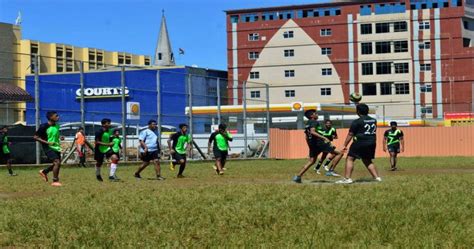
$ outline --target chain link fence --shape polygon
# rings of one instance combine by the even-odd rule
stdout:
[[[91,68],[91,62],[71,60],[65,64],[59,63],[56,58],[22,54],[30,63],[25,78],[0,77],[2,84],[17,85],[24,89],[35,99],[31,102],[20,102],[4,101],[0,103],[0,124],[10,126],[9,137],[13,143],[11,147],[16,163],[44,163],[45,157],[32,139],[33,134],[40,124],[46,122],[46,112],[55,111],[60,114],[61,135],[66,138],[62,143],[64,154],[72,164],[76,159],[74,153],[68,154],[73,146],[75,135],[79,127],[84,127],[88,141],[94,141],[94,133],[101,128],[100,122],[104,118],[110,118],[112,122],[112,129],[118,129],[123,139],[123,157],[129,161],[139,160],[138,145],[138,134],[146,128],[149,120],[156,120],[160,128],[163,158],[168,158],[167,140],[171,134],[177,131],[180,123],[189,124],[189,130],[195,142],[194,150],[190,154],[190,158],[196,160],[212,158],[212,151],[207,150],[209,136],[220,123],[226,123],[235,140],[230,144],[230,157],[235,158],[266,158],[268,153],[270,128],[300,129],[304,123],[302,112],[297,110],[279,109],[282,105],[291,106],[290,100],[284,104],[272,101],[272,97],[278,89],[267,84],[249,81],[237,82],[230,82],[227,77],[227,72],[190,67],[178,67],[162,68],[146,66],[96,64]],[[370,95],[364,95],[363,101],[369,104],[379,122],[385,126],[391,121],[398,121],[400,126],[449,126],[470,125],[474,124],[474,118],[470,112],[473,108],[473,102],[460,103],[454,98],[444,99],[445,103],[428,102],[435,93],[426,85],[416,85],[422,93],[424,104],[415,104],[411,101],[393,101],[381,103],[373,102]],[[353,105],[347,105],[336,101],[319,105],[321,119],[331,119],[335,128],[347,128],[356,116]],[[442,89],[449,94],[450,89],[467,86],[473,82],[457,82],[454,86],[448,84]],[[402,93],[395,85],[385,86],[383,91]],[[62,69],[62,73],[47,73],[54,70],[46,67],[56,67],[56,70]],[[303,90],[308,86],[296,86],[292,89]],[[291,97],[292,91],[284,93]],[[92,159],[92,150],[88,158]],[[315,102],[322,102],[315,98]]]

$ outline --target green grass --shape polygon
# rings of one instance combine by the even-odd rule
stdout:
[[[347,186],[340,186],[328,182],[337,179],[317,175],[310,170],[303,178],[303,184],[298,185],[291,182],[291,178],[301,167],[304,161],[230,161],[225,176],[214,176],[210,163],[191,163],[185,173],[188,178],[176,179],[166,166],[163,173],[168,179],[162,182],[148,180],[136,181],[132,176],[135,166],[119,168],[117,174],[125,181],[120,183],[96,182],[93,169],[63,168],[61,172],[62,188],[54,188],[41,181],[35,169],[17,169],[18,177],[7,177],[4,167],[0,176],[0,247],[81,247],[132,248],[165,247],[270,247],[350,248],[474,248],[473,196],[474,176],[474,158],[400,158],[400,172],[388,172],[388,159],[375,160],[384,181],[380,183],[362,182]],[[358,162],[353,179],[368,179],[369,175],[365,168]],[[149,178],[154,174],[151,166],[142,175]]]

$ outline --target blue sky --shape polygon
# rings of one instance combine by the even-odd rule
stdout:
[[[227,66],[225,10],[247,8],[316,3],[322,0],[199,0],[96,0],[0,0],[0,22],[14,23],[19,10],[22,14],[22,30],[23,38],[27,39],[68,44],[83,47],[90,47],[99,48],[111,51],[122,51],[140,54],[153,55],[159,30],[162,9],[164,8],[173,49],[177,55],[178,48],[183,48],[187,53],[183,56],[177,56],[177,63],[181,65],[197,65],[201,67],[226,70]]]

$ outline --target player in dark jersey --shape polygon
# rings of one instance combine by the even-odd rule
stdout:
[[[111,120],[107,118],[101,119],[101,125],[102,125],[101,129],[96,132],[95,137],[95,145],[94,158],[96,161],[96,179],[101,182],[103,181],[101,174],[101,167],[103,164],[105,159],[110,159],[113,161],[117,161],[118,159],[114,153],[111,147],[113,145],[112,138],[113,132],[110,128],[111,124]]]
[[[11,157],[10,146],[10,144],[8,136],[8,126],[4,126],[0,128],[0,164],[6,164],[7,169],[9,173],[9,176],[17,176],[17,174],[13,172],[12,168],[12,164],[13,160]]]
[[[170,148],[170,152],[173,158],[173,164],[175,165],[179,164],[180,166],[178,173],[177,178],[184,178],[183,172],[184,172],[186,165],[186,152],[188,149],[192,149],[191,142],[192,142],[191,137],[187,132],[188,125],[184,124],[179,125],[180,130],[172,135],[168,141],[168,147]]]
[[[316,110],[313,109],[305,111],[305,115],[309,120],[306,126],[305,131],[306,140],[309,148],[309,159],[308,161],[296,176],[294,176],[293,181],[297,183],[302,183],[301,178],[306,171],[315,163],[319,154],[323,152],[326,152],[334,156],[341,157],[342,153],[339,151],[335,150],[334,146],[332,146],[329,140],[322,135],[317,131],[322,129],[318,121],[317,122],[318,116]],[[340,160],[338,159],[333,161],[333,163]]]
[[[58,187],[63,185],[59,181],[59,177],[61,154],[60,135],[58,122],[59,120],[59,115],[53,111],[48,111],[46,116],[49,122],[41,124],[39,128],[35,133],[33,138],[38,142],[41,142],[43,150],[49,160],[52,161],[52,165],[49,167],[39,171],[40,176],[47,182],[48,178],[47,176],[49,172],[53,171],[53,181],[52,186],[56,186]]]
[[[397,157],[398,153],[403,152],[404,152],[404,136],[402,131],[398,129],[397,128],[397,122],[393,121],[391,122],[390,123],[391,129],[385,131],[384,136],[384,140],[383,149],[385,153],[388,149],[388,151],[390,155],[390,159],[391,169],[393,171],[397,170]]]
[[[347,184],[353,183],[351,177],[354,165],[354,161],[357,159],[362,159],[362,161],[370,173],[376,181],[382,181],[377,172],[377,169],[372,161],[375,157],[377,120],[367,115],[369,112],[369,107],[365,104],[358,104],[356,108],[359,119],[354,120],[351,125],[349,132],[345,141],[343,151],[347,150],[348,144],[353,141],[346,159],[345,172],[345,178],[336,182],[336,183]]]
[[[323,166],[326,171],[326,176],[339,176],[338,174],[334,173],[334,168],[329,168],[329,165],[334,158],[335,157],[328,157],[327,159],[328,153],[324,151],[316,166],[314,169],[315,170],[317,174],[321,174],[320,171],[321,166]],[[332,121],[328,119],[326,119],[324,128],[320,130],[318,130],[318,132],[332,142],[334,139],[338,139],[336,128],[332,127]],[[338,161],[333,165],[337,165],[339,161]],[[338,158],[339,160],[343,157],[342,156]]]
[[[219,124],[218,130],[212,133],[209,139],[208,144],[208,154],[210,154],[211,146],[213,147],[213,154],[215,158],[215,169],[217,174],[222,175],[224,174],[224,171],[229,148],[229,141],[232,141],[233,139],[230,133],[226,130],[227,126],[224,124]]]

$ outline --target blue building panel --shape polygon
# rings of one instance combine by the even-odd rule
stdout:
[[[127,120],[127,124],[138,124],[142,126],[146,125],[149,119],[156,119],[158,111],[157,94],[157,73],[159,73],[161,88],[161,100],[162,124],[175,126],[188,122],[188,118],[185,114],[185,109],[188,104],[188,82],[189,68],[175,68],[159,70],[129,70],[125,72],[125,84],[128,91],[126,102],[140,102],[140,120]],[[39,75],[40,88],[39,95],[41,121],[46,122],[45,116],[47,111],[57,111],[60,115],[61,123],[76,122],[80,121],[80,85],[80,75],[75,72],[70,74]],[[114,122],[120,123],[122,118],[121,96],[110,97],[100,96],[85,99],[85,119],[89,122],[98,122],[103,118],[110,118]],[[192,72],[205,72],[201,75],[191,77],[192,90],[194,95],[193,106],[217,105],[216,79],[207,75],[225,77],[227,72],[219,71],[211,71],[193,68]],[[84,74],[84,83],[85,93],[117,94],[121,89],[121,71],[106,71],[104,72],[89,72]],[[26,120],[28,124],[35,124],[35,103],[27,103]],[[35,83],[33,76],[26,76],[26,91],[34,96]],[[194,132],[204,132],[204,127],[209,126],[209,120],[200,120],[199,123],[194,123]],[[222,81],[221,86],[225,89],[226,81]]]

